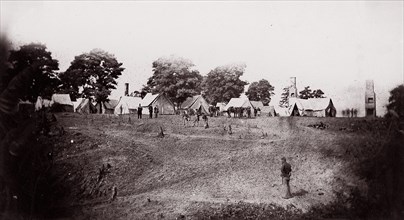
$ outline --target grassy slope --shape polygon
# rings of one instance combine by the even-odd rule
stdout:
[[[63,206],[67,204],[75,217],[86,216],[105,218],[141,219],[146,218],[173,218],[181,214],[195,218],[213,214],[209,211],[200,213],[200,210],[231,204],[241,201],[251,204],[273,204],[287,208],[294,207],[305,212],[320,204],[330,204],[345,198],[347,209],[351,206],[349,198],[357,194],[368,198],[369,183],[361,172],[367,169],[359,169],[366,160],[379,153],[380,147],[388,141],[384,132],[386,126],[381,123],[371,124],[361,119],[325,118],[270,118],[246,119],[210,118],[210,128],[183,126],[179,116],[163,116],[154,120],[145,119],[141,120],[125,117],[87,116],[68,114],[59,114],[58,119],[59,126],[65,127],[66,133],[63,137],[55,137],[56,166],[55,173],[63,175],[59,179],[72,190],[61,196],[66,199]],[[293,171],[291,183],[294,198],[287,200],[281,199],[280,159],[284,155],[291,164]],[[103,164],[109,164],[113,166],[101,181],[97,181],[99,170]],[[330,126],[325,131],[306,126],[321,121]],[[118,189],[117,199],[110,203],[113,185]],[[157,138],[159,126],[163,127],[167,135],[163,138]],[[222,127],[232,125],[233,134],[229,135]]]

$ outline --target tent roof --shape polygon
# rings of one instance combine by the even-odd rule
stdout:
[[[73,104],[70,98],[70,95],[68,94],[53,94],[51,100],[51,104],[52,106],[55,102],[56,103],[64,105],[69,105],[73,106]]]
[[[86,98],[85,99],[81,99],[80,103],[79,104],[75,109],[76,112],[82,111],[82,109],[83,109],[88,105],[90,105],[91,107],[92,104],[90,100],[91,99]]]
[[[104,102],[104,107],[107,109],[113,109],[118,105],[119,101],[120,100],[111,99],[107,102]]]
[[[123,96],[122,96],[119,101],[117,105],[115,107],[119,105],[125,105],[130,109],[137,109],[142,100],[140,97]]]
[[[208,104],[204,98],[200,95],[196,95],[192,97],[188,97],[181,105],[181,108],[186,109],[192,107],[195,103],[200,102],[204,102],[202,103],[208,105]]]
[[[226,106],[226,103],[222,102],[218,102],[216,105],[216,107],[222,107]]]
[[[274,109],[277,114],[279,114],[279,116],[288,116],[290,115],[289,112],[288,108],[284,107],[274,106]]]
[[[202,110],[207,113],[209,112],[209,105],[206,101],[202,96],[203,95],[196,95],[192,97],[188,97],[181,105],[181,109],[187,109],[191,108],[194,109],[198,109],[202,106],[203,109]]]
[[[155,99],[160,95],[158,94],[154,94],[154,95],[151,93],[147,93],[145,97],[141,100],[141,106],[143,106],[143,107],[151,105]]]
[[[219,111],[225,111],[226,103],[220,102],[219,101],[216,105],[216,107],[219,107]]]
[[[181,108],[184,109],[190,108],[198,99],[199,97],[199,95],[196,95],[192,97],[188,97],[181,105]]]
[[[260,101],[250,101],[253,107],[256,108],[260,108],[262,110],[264,106],[262,102]]]
[[[294,98],[290,98],[289,100],[289,104],[290,108],[294,106],[294,104],[296,104],[299,110],[307,110],[318,111],[325,110],[329,105],[332,100],[330,99],[332,98],[316,98],[304,99]]]
[[[226,106],[224,110],[226,110],[230,107],[249,107],[253,108],[253,106],[252,106],[250,101],[248,99],[244,98],[232,98]]]

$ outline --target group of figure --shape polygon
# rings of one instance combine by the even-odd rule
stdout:
[[[195,112],[193,109],[188,112],[186,109],[182,114],[183,122],[184,126],[190,122],[191,122],[191,116],[194,115],[196,116],[194,121],[193,122],[193,126],[199,126],[200,119],[202,118],[202,121],[203,119],[205,125],[204,126],[205,128],[209,128],[208,119],[208,118],[207,114],[203,113],[202,113],[201,109],[197,109]]]
[[[236,118],[241,118],[245,116],[248,118],[251,118],[252,116],[252,111],[251,107],[244,108],[242,107],[230,107],[227,111],[228,117],[231,117],[231,113],[233,113],[235,119]],[[259,108],[255,108],[253,109],[254,113],[254,117],[257,117],[258,114],[259,116],[260,110]]]
[[[154,113],[154,117],[157,118],[158,116],[159,111],[158,106],[156,106],[153,108],[154,107],[150,105],[148,106],[149,114],[149,118],[153,118],[153,111]],[[142,119],[142,114],[143,108],[140,103],[137,109],[137,111],[138,119]]]

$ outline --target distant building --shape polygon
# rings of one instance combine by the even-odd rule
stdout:
[[[296,83],[296,77],[290,77],[290,81],[289,94],[289,98],[296,98],[298,97],[298,93]]]
[[[366,82],[365,101],[365,113],[366,117],[376,117],[376,95],[374,91],[374,84],[373,80],[367,80]]]

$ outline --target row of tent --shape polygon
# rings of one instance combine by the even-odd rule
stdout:
[[[55,108],[57,105],[57,109],[54,111],[69,112],[75,112],[87,114],[91,113],[114,114],[129,114],[136,113],[139,105],[144,108],[148,108],[149,106],[156,107],[159,109],[159,114],[175,114],[175,109],[174,105],[165,95],[159,94],[153,94],[149,93],[142,99],[139,97],[135,97],[123,96],[118,100],[111,99],[110,101],[101,104],[97,103],[92,103],[90,99],[79,98],[76,102],[72,102],[69,94],[54,94],[50,100],[43,99],[39,96],[35,105],[35,110],[39,110],[45,107],[50,107]],[[143,111],[143,113],[148,113],[148,111]]]
[[[169,98],[162,94],[153,94],[149,93],[142,99],[138,97],[123,96],[118,100],[111,100],[102,104],[94,104],[88,99],[79,99],[75,102],[72,102],[68,94],[54,94],[50,100],[43,99],[39,96],[35,105],[35,109],[38,110],[44,107],[56,107],[55,111],[75,112],[84,113],[121,114],[132,114],[136,113],[139,106],[146,108],[142,113],[148,114],[147,108],[150,106],[158,108],[160,114],[175,114],[175,108],[174,104]],[[251,101],[246,97],[233,98],[227,103],[217,103],[216,107],[221,112],[227,111],[230,107],[239,108],[244,108],[259,109],[263,115],[280,116],[303,116],[326,117],[336,117],[336,109],[332,102],[331,98],[317,98],[309,99],[289,98],[289,108],[283,108],[272,106],[264,106],[262,102],[258,101]],[[208,114],[210,110],[208,102],[200,95],[187,98],[181,105],[179,110],[189,110],[187,109],[199,110],[203,113]]]
[[[246,98],[232,98],[227,104],[223,103],[217,103],[217,107],[222,111],[227,111],[231,107],[236,107],[256,109],[260,108],[261,114],[273,116],[300,116],[323,117],[335,117],[337,112],[335,107],[331,98],[313,98],[309,99],[289,98],[289,108],[283,108],[272,106],[264,106],[262,102],[258,101],[251,101]]]

